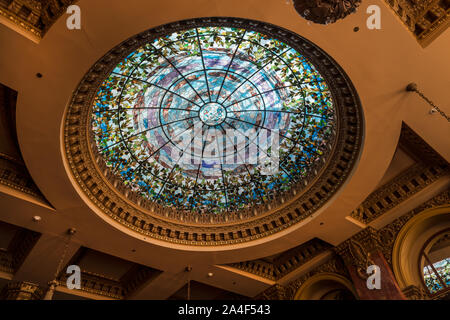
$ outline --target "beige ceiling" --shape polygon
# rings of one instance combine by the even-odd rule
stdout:
[[[272,255],[317,237],[335,246],[362,228],[345,218],[378,186],[394,156],[403,120],[449,162],[450,160],[450,124],[437,114],[429,115],[430,107],[415,94],[405,92],[404,87],[413,80],[443,110],[450,115],[450,30],[445,32],[426,48],[422,48],[394,14],[379,0],[363,1],[357,13],[335,24],[327,26],[309,24],[297,15],[293,7],[284,0],[194,0],[152,1],[134,0],[120,1],[98,0],[81,0],[77,3],[82,9],[82,30],[68,31],[64,14],[54,25],[38,45],[0,24],[0,82],[18,91],[17,114],[18,139],[25,162],[33,179],[55,210],[50,210],[8,195],[0,195],[1,220],[50,235],[60,235],[71,226],[78,230],[74,240],[81,245],[154,268],[166,271],[167,278],[176,278],[187,264],[194,265],[193,277],[211,285],[223,287],[225,281],[229,282],[229,273],[212,265],[254,259]],[[92,65],[110,49],[127,38],[144,30],[181,19],[208,16],[232,16],[260,20],[287,28],[316,43],[340,64],[353,82],[361,98],[366,124],[363,150],[360,160],[348,182],[326,206],[306,221],[263,240],[227,247],[187,248],[143,238],[110,220],[81,200],[84,196],[77,192],[66,171],[61,144],[61,127],[64,111],[77,84]],[[366,8],[370,3],[381,6],[381,30],[366,29]],[[252,295],[270,284],[236,274],[234,280],[248,282],[247,289],[235,290],[239,294]],[[395,164],[401,169],[409,161],[406,156],[398,155]],[[34,223],[30,217],[38,214],[42,216],[42,222]],[[206,278],[205,274],[213,269],[216,277]],[[35,77],[38,72],[43,74],[43,78]],[[352,32],[357,25],[360,32]]]

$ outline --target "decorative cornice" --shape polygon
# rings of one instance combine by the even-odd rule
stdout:
[[[263,292],[258,295],[253,299],[257,300],[285,300],[286,296],[286,289],[285,287],[278,284],[275,284],[267,289]]]
[[[104,277],[81,271],[81,276],[81,291],[92,294],[106,297],[119,300],[124,299],[126,295],[125,291],[121,283]],[[63,272],[58,279],[58,286],[62,286],[65,287],[67,280],[70,275]]]
[[[386,3],[402,21],[421,45],[425,47],[448,28],[450,19],[450,6],[447,0],[385,0]],[[0,15],[34,37],[41,39],[58,18],[64,13],[68,6],[77,2],[77,0],[11,0],[0,2]],[[295,8],[303,18],[319,23],[327,24],[343,18],[356,10],[360,2],[359,0],[353,1],[322,1],[319,3],[313,0],[309,1],[299,1],[295,0],[294,3]],[[317,12],[313,9],[320,7]]]
[[[399,147],[418,162],[416,164],[408,168],[392,179],[371,193],[361,205],[351,213],[351,217],[364,223],[368,224],[431,184],[443,176],[450,175],[450,164],[444,159],[421,138],[410,128],[405,124],[403,124],[399,142]]]
[[[14,161],[8,160],[0,154],[0,184],[21,192],[32,196],[48,205],[49,204],[38,188],[35,184],[28,172],[25,166],[21,165]]]
[[[405,170],[393,179],[370,194],[362,204],[355,210],[351,214],[352,217],[366,224],[370,223],[391,209],[395,207],[434,182],[440,178],[450,173],[448,169],[437,165],[429,166],[421,164],[416,164]]]
[[[25,229],[18,228],[6,251],[0,251],[0,270],[7,273],[14,274],[19,269],[23,262],[39,239],[41,234],[36,232]]]
[[[65,116],[64,138],[66,155],[72,173],[80,188],[97,207],[111,218],[134,231],[152,238],[185,245],[214,246],[241,243],[262,238],[283,230],[305,219],[326,203],[335,193],[348,177],[360,153],[363,128],[362,110],[358,96],[351,82],[339,65],[318,47],[294,33],[269,24],[256,21],[233,18],[203,18],[176,22],[147,31],[132,37],[113,49],[97,62],[84,77],[75,92]],[[316,178],[311,177],[304,180],[302,190],[292,189],[293,199],[289,203],[278,198],[280,207],[267,205],[266,213],[253,209],[244,215],[230,214],[219,215],[205,214],[186,216],[172,210],[158,208],[154,204],[143,201],[141,197],[120,188],[116,178],[109,174],[109,170],[101,170],[102,158],[93,156],[91,148],[90,112],[93,99],[98,87],[118,62],[141,45],[156,37],[182,29],[210,25],[216,25],[236,27],[244,27],[261,32],[285,42],[308,58],[323,76],[330,88],[337,114],[338,130],[335,134],[335,143],[328,161],[318,173]]]
[[[133,293],[137,291],[140,287],[162,272],[142,265],[135,264],[120,280],[123,288],[124,288],[125,298],[129,296]]]
[[[76,2],[77,0],[12,0],[8,1],[0,1],[0,16],[2,16],[14,24],[27,33],[39,39],[43,38],[45,34],[60,16],[64,13],[68,6]]]
[[[6,284],[0,294],[0,300],[40,300],[44,295],[43,290],[37,285],[33,283],[27,282],[13,282]]]
[[[0,271],[11,274],[14,274],[13,262],[13,258],[11,253],[6,251],[0,250]]]
[[[450,165],[439,153],[435,150],[418,134],[413,130],[405,123],[403,121],[399,141],[399,147],[404,151],[410,155],[417,162],[430,165],[436,165],[447,169]]]
[[[125,299],[137,290],[149,280],[161,273],[162,272],[139,264],[135,264],[119,279],[113,279],[105,275],[94,273],[88,270],[82,269],[81,272],[81,291],[114,299]],[[89,249],[82,246],[72,258],[67,265],[79,265],[81,261]],[[68,278],[70,274],[65,273],[63,268],[63,270],[58,277],[58,286],[65,286]]]
[[[450,3],[446,0],[385,0],[386,3],[402,21],[409,30],[415,37],[419,43],[424,47],[428,45],[448,28],[450,24]]]
[[[241,262],[229,264],[230,268],[231,267],[276,281],[282,278],[302,265],[311,260],[318,255],[330,249],[332,246],[322,240],[315,238],[299,246],[285,252],[278,256],[273,262],[269,262],[262,259]]]
[[[16,272],[20,267],[26,258],[38,241],[41,236],[40,233],[25,229],[20,229],[16,234],[11,243],[8,250],[12,252],[13,256],[13,262],[12,266]]]
[[[0,84],[0,114],[1,122],[5,124],[0,130],[0,134],[3,135],[4,139],[10,139],[9,143],[16,148],[10,155],[0,150],[0,184],[33,197],[40,202],[50,207],[51,206],[37,187],[29,173],[22,158],[17,139],[16,121],[15,117],[16,111],[17,92],[5,86]]]

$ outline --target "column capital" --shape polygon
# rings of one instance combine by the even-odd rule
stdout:
[[[335,248],[335,252],[341,257],[346,265],[356,267],[359,276],[364,279],[367,278],[366,270],[369,265],[374,264],[370,256],[375,252],[381,250],[380,239],[377,230],[369,226],[355,235],[343,242]]]

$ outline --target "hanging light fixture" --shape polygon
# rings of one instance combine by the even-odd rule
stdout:
[[[362,0],[293,0],[294,7],[297,12],[305,19],[319,24],[327,24],[334,23],[340,19],[344,19],[348,15],[355,12],[357,8],[360,4]]]
[[[72,228],[70,228],[67,232],[67,239],[65,245],[64,250],[57,267],[53,280],[48,283],[48,289],[45,295],[43,300],[52,300],[54,293],[55,290],[58,284],[58,282],[57,278],[61,270],[64,259],[67,253],[71,238],[76,233],[76,229]]]

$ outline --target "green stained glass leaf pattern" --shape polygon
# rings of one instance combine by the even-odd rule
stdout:
[[[185,212],[220,214],[224,212],[233,212],[267,202],[290,190],[294,184],[301,183],[325,154],[336,122],[332,96],[327,84],[316,68],[301,54],[287,44],[256,31],[239,28],[211,26],[187,29],[162,36],[137,49],[121,61],[99,87],[92,106],[91,126],[97,146],[111,172],[121,178],[125,185],[146,199]],[[265,161],[274,155],[278,156],[278,169],[270,174],[264,173]],[[278,134],[278,149],[274,143],[274,134]],[[237,132],[245,139],[236,138]]]

